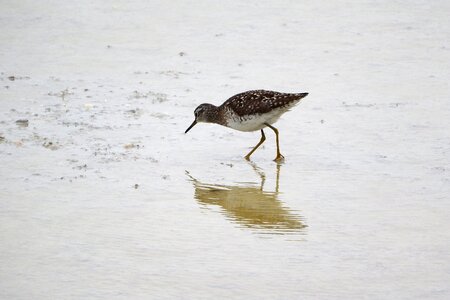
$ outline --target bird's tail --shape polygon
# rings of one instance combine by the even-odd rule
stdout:
[[[299,98],[298,97],[299,100],[307,96],[308,96],[309,93],[299,93],[297,94]]]

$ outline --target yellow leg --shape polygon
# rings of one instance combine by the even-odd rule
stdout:
[[[266,138],[265,137],[264,131],[261,129],[261,138],[259,142],[245,157],[246,160],[250,160],[250,157],[257,148],[264,142]]]
[[[275,157],[274,161],[279,162],[283,161],[284,160],[284,156],[280,154],[279,139],[279,134],[278,130],[274,127],[267,123],[265,123],[266,126],[270,128],[275,132],[276,136],[277,154],[276,159]]]

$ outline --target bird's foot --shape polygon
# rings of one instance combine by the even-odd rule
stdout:
[[[278,153],[275,159],[273,160],[278,163],[284,162],[285,158],[282,154],[281,156],[281,153]]]

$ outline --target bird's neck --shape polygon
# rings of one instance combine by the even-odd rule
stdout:
[[[223,112],[221,108],[213,105],[210,106],[208,110],[205,114],[206,120],[206,122],[210,123],[214,123],[222,125],[226,124],[225,123],[225,121],[223,117]]]

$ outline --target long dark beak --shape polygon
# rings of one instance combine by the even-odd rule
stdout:
[[[185,134],[193,127],[197,124],[197,122],[195,119],[193,122],[188,128],[185,132]]]

